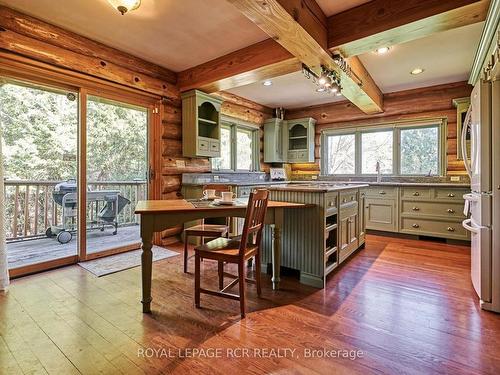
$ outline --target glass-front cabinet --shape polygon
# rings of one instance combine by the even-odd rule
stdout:
[[[311,118],[304,118],[302,119],[288,120],[288,144],[287,161],[293,163],[305,163],[314,162],[315,159],[314,154],[314,137],[315,133],[314,126],[316,121]]]
[[[187,137],[183,137],[183,155],[187,157],[220,157],[220,141],[221,137],[220,118],[220,112],[222,100],[211,96],[197,90],[192,90],[182,94],[182,112],[183,134],[194,135]]]

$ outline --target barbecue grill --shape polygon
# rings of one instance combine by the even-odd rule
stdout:
[[[96,212],[95,220],[87,221],[87,230],[94,230],[98,229],[104,232],[105,226],[110,226],[114,227],[113,235],[116,235],[118,230],[118,223],[117,219],[119,214],[131,201],[121,195],[119,190],[90,190],[86,192],[87,199],[87,203],[91,203]],[[54,237],[62,244],[70,242],[74,233],[76,232],[77,200],[77,187],[76,180],[67,180],[56,185],[52,194],[52,198],[56,204],[62,207],[62,224],[59,226],[52,226],[46,229],[46,233],[47,237]]]

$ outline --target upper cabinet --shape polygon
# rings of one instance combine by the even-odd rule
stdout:
[[[220,157],[220,113],[222,102],[223,101],[197,90],[191,90],[181,95],[182,101],[182,113],[183,155],[186,157]]]
[[[273,118],[266,121],[264,125],[264,162],[269,163],[273,163],[277,162],[280,163],[286,161],[286,147],[287,133],[285,128],[287,123],[283,120],[277,118]]]
[[[289,120],[287,122],[288,135],[287,140],[288,149],[287,156],[287,161],[291,163],[307,163],[315,161],[314,152],[315,120],[311,118],[305,118],[301,119]]]

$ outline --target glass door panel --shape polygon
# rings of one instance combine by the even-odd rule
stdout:
[[[140,248],[139,217],[134,214],[136,202],[147,198],[148,144],[148,112],[146,108],[126,104],[94,96],[87,96],[87,136],[86,143],[87,183],[88,187],[86,195],[87,207],[86,219],[87,223],[86,255],[121,249]]]
[[[77,159],[78,93],[13,81],[0,82],[0,127],[2,131],[2,149],[5,183],[4,195],[5,199],[7,248],[9,268],[15,269],[72,257],[76,262],[77,248],[76,230],[77,210],[77,193],[76,189]]]

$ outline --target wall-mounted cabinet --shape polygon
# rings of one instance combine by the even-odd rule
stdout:
[[[265,122],[264,129],[264,162],[310,163],[315,161],[314,153],[315,143],[314,144],[315,131],[314,126],[316,121],[311,118],[307,118],[291,120],[282,120],[274,118]]]
[[[287,145],[288,143],[287,161],[291,163],[307,163],[315,161],[314,154],[314,138],[315,132],[314,130],[315,120],[311,118],[302,118],[304,119],[288,120],[287,125],[288,130]]]
[[[222,101],[209,95],[197,90],[191,90],[181,95],[182,99],[182,113],[183,155],[186,157],[220,157],[220,113]]]
[[[287,135],[285,127],[286,127],[286,121],[277,118],[273,118],[266,121],[264,125],[264,162],[269,163],[273,163],[277,162],[280,163],[286,161],[286,145]]]

